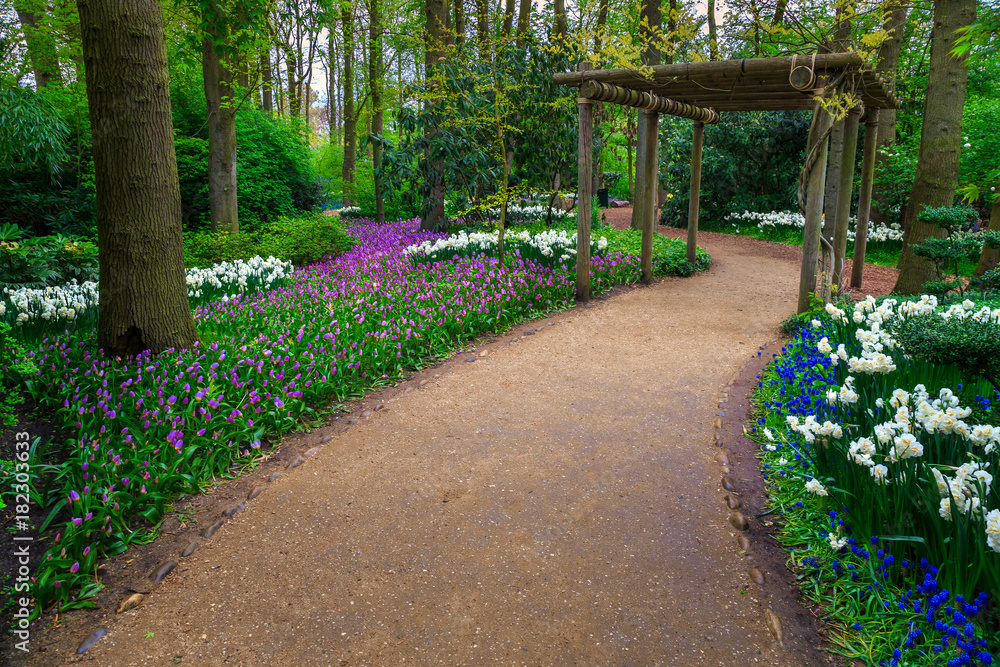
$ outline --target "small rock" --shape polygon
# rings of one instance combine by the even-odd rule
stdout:
[[[722,427],[722,419],[720,418],[716,418],[713,425],[716,430],[721,429]]]
[[[332,436],[327,435],[329,436],[325,436],[321,439],[320,444],[325,444],[331,441],[332,440]]]
[[[741,533],[737,535],[737,541],[739,548],[743,551],[748,551],[750,547],[750,540],[745,534]]]
[[[472,357],[465,360],[469,363],[472,363],[476,361],[477,360],[476,357]]]
[[[427,384],[427,380],[426,379],[422,379],[418,384],[418,387],[422,387],[426,385]],[[408,392],[410,390],[412,390],[412,388],[408,388]]]
[[[720,406],[721,409],[723,405],[728,403],[729,401],[728,396],[727,398],[724,394],[720,401],[719,400]]]
[[[728,508],[732,510],[736,510],[742,508],[742,503],[741,499],[737,496],[733,494],[727,494],[725,497],[727,504]]]
[[[750,567],[749,574],[752,581],[761,586],[765,585],[765,576],[762,571],[755,567]]]
[[[724,490],[729,491],[736,491],[735,480],[729,475],[724,475],[721,479],[721,485]]]
[[[140,604],[144,597],[141,593],[136,593],[129,596],[122,601],[116,611],[116,614],[120,614],[134,608]]]
[[[170,560],[158,566],[150,573],[149,578],[153,580],[153,585],[155,586],[159,583],[176,568],[177,564],[176,561]]]
[[[266,477],[266,481],[269,483],[276,481],[276,480],[281,478],[281,474],[275,472],[270,474]]]
[[[524,335],[528,336],[533,335],[535,334],[534,330],[529,329],[524,332]]]
[[[480,352],[480,357],[484,357],[488,356],[488,351],[483,350],[485,351]]]
[[[361,416],[366,419],[370,417],[373,413],[371,410],[367,410],[363,412]]]
[[[735,511],[730,514],[729,520],[732,526],[738,530],[743,531],[748,530],[749,524],[747,519],[740,511]]]
[[[347,425],[355,425],[359,422],[355,419],[349,419],[347,423],[349,424]]]
[[[225,521],[221,519],[216,522],[207,528],[201,533],[204,538],[209,539],[224,525]]]
[[[303,455],[305,457],[309,457],[313,456],[318,453],[319,453],[320,449],[319,447],[315,447],[306,451]]]
[[[107,629],[102,627],[97,629],[80,644],[76,652],[78,654],[82,654],[95,644],[100,639],[107,634]]]
[[[302,456],[297,456],[286,468],[286,470],[290,470],[295,468],[299,466],[306,461]]]
[[[723,442],[721,437],[719,434],[715,434],[714,437],[715,444],[720,447],[722,447],[723,446]]]
[[[721,467],[720,465],[720,471],[724,474],[728,474],[731,472],[730,467],[726,465],[722,465]]]
[[[726,412],[725,410],[721,410],[717,413],[718,417],[722,417],[726,416]]]
[[[185,558],[190,556],[194,553],[198,546],[198,542],[193,541],[181,552],[181,557]]]
[[[771,609],[766,609],[765,614],[765,619],[769,630],[778,642],[783,648],[783,635],[782,626],[780,620]]]
[[[227,518],[231,517],[240,512],[244,511],[245,507],[245,503],[241,501],[240,503],[227,509],[222,512],[222,516]]]
[[[266,486],[258,486],[253,489],[249,492],[247,496],[247,500],[253,500],[266,490]]]
[[[413,391],[413,387],[407,387],[404,391],[403,393],[404,395],[409,393]],[[421,381],[421,385],[426,382],[425,380],[423,381]]]
[[[349,427],[345,426],[340,431],[341,434],[347,431]]]
[[[729,460],[727,452],[721,451],[715,455],[714,460],[722,465],[729,465]]]

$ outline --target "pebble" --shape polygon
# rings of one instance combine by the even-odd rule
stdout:
[[[320,444],[325,444],[331,441],[332,440],[332,436],[326,435],[328,436],[324,436],[320,441]]]
[[[245,507],[245,503],[241,501],[240,503],[227,509],[222,512],[222,516],[227,518],[232,516],[240,512],[244,511]]]
[[[743,531],[748,530],[749,524],[747,519],[740,511],[735,511],[730,514],[729,520],[732,526],[738,530]]]
[[[367,410],[362,413],[362,418],[368,418],[374,413],[370,410]]]
[[[735,480],[729,475],[724,475],[721,479],[721,485],[724,490],[729,491],[736,491]]]
[[[727,504],[728,508],[732,510],[740,509],[742,507],[742,503],[741,499],[737,496],[733,494],[727,494],[725,497]]]
[[[298,456],[290,463],[288,465],[285,469],[289,470],[293,469],[299,466],[306,461],[302,456]]]
[[[129,596],[122,601],[116,611],[116,614],[120,614],[134,608],[140,604],[144,597],[141,593],[136,593]]]
[[[728,465],[724,465],[720,467],[721,472],[725,474],[729,474],[731,471]]]
[[[319,447],[315,447],[306,451],[303,455],[305,457],[309,457],[313,456],[318,453],[319,453],[320,449]]]
[[[202,532],[202,536],[207,539],[209,539],[224,525],[225,521],[221,519],[216,522],[207,528]]]
[[[413,392],[413,387],[408,387],[403,391],[404,395],[410,393],[412,390]],[[421,385],[426,382],[426,380],[422,380],[424,381],[421,381]]]
[[[737,541],[739,548],[743,551],[749,550],[751,544],[749,538],[744,534],[741,533],[737,535]]]
[[[527,336],[534,335],[534,330],[529,329],[524,332],[525,333],[523,334]]]
[[[721,437],[719,434],[715,434],[714,437],[715,444],[720,447],[722,447],[723,446],[723,442]]]
[[[715,455],[714,460],[724,466],[729,465],[729,460],[727,452],[721,451]]]
[[[783,641],[783,633],[780,620],[771,609],[766,609],[765,614],[766,623],[771,633],[782,647],[784,646]]]
[[[482,357],[486,357],[488,354],[488,352],[484,350],[484,351],[481,352],[479,356]]]
[[[358,423],[359,422],[355,419],[349,419],[347,423],[350,425],[354,425]]]
[[[159,583],[176,568],[177,564],[176,561],[170,560],[158,566],[151,572],[149,576],[153,581],[153,585],[157,585]]]
[[[253,489],[249,492],[247,496],[247,501],[252,500],[259,496],[267,488],[264,486],[258,486]]]
[[[276,472],[270,474],[265,478],[268,483],[276,481],[276,480],[281,478],[281,474]]]
[[[717,413],[718,417],[722,417],[726,416],[726,412],[725,410],[721,410]]]
[[[749,574],[752,581],[761,586],[765,585],[765,576],[762,571],[755,567],[749,569]]]
[[[465,360],[469,363],[472,363],[476,361],[477,360],[476,357],[472,357]]]
[[[97,629],[89,636],[81,642],[76,652],[78,654],[82,654],[95,644],[100,639],[108,633],[107,629],[102,627]]]
[[[181,557],[185,558],[190,556],[194,553],[198,546],[198,542],[193,541],[181,552]]]
[[[347,431],[349,427],[345,426],[340,431],[341,434]]]
[[[721,429],[722,427],[722,419],[720,418],[716,418],[714,422],[714,428],[717,429]]]
[[[428,381],[426,379],[422,379],[418,384],[418,387],[422,387],[426,385]],[[412,390],[412,388],[408,388],[408,392],[410,390]]]

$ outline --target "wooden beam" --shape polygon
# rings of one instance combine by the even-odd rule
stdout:
[[[808,176],[802,259],[798,300],[798,313],[804,313],[810,310],[811,298],[816,289],[817,265],[819,256],[822,219],[823,198],[826,178],[827,148],[826,134],[831,125],[832,117],[817,104],[814,131],[810,133],[811,140],[809,150],[813,150],[813,144],[817,138],[824,138],[816,149],[816,158]]]
[[[693,127],[692,154],[689,203],[687,240],[687,261],[694,266],[696,261],[697,239],[699,217],[701,173],[704,123],[694,122]]]
[[[719,122],[719,114],[711,109],[703,108],[661,96],[651,92],[635,90],[612,84],[602,83],[588,80],[581,85],[580,92],[581,97],[586,97],[590,99],[653,111],[713,124]]]
[[[590,299],[590,235],[592,200],[593,110],[591,100],[580,96],[578,100],[579,123],[578,128],[578,178],[577,217],[576,294],[578,300],[586,302]],[[581,72],[589,70],[592,64],[585,60],[578,65]]]
[[[834,233],[832,275],[831,284],[839,291],[843,286],[844,266],[850,209],[853,197],[853,189],[858,131],[861,109],[851,110],[845,121],[844,138],[841,167],[839,174],[840,181],[838,191],[838,198]]]
[[[642,219],[642,233],[640,259],[641,269],[641,279],[644,284],[652,284],[652,253],[653,237],[656,221],[657,203],[656,199],[658,180],[658,113],[654,111],[644,111],[640,114],[642,122],[646,123],[644,155],[644,179],[642,184],[643,188],[640,194],[643,200]]]
[[[858,289],[862,287],[866,250],[868,230],[871,208],[873,180],[877,146],[878,114],[878,109],[869,109],[866,117],[864,146],[859,197],[859,207],[857,220],[851,279],[851,286]]]

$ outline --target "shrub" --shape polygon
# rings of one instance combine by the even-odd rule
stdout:
[[[279,258],[299,266],[338,256],[350,248],[353,244],[337,219],[317,213],[301,217],[280,218],[256,231],[241,231],[235,234],[223,233],[199,232],[185,235],[185,262],[187,266],[207,266],[218,263],[249,259],[255,256]]]
[[[13,426],[17,423],[14,414],[14,407],[23,402],[21,387],[23,378],[36,372],[36,368],[25,351],[14,339],[10,334],[11,328],[7,323],[0,322],[0,426]]]
[[[88,241],[60,235],[25,238],[18,227],[6,223],[0,227],[0,284],[38,286],[55,286],[75,279],[79,282],[90,280],[96,281],[98,276],[98,251],[96,245]]]
[[[892,330],[896,340],[908,354],[919,360],[935,365],[953,365],[970,374],[984,378],[1000,391],[1000,323],[994,320],[954,317],[946,319],[935,315],[914,317],[894,323]]]

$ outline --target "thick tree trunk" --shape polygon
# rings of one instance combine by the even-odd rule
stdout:
[[[382,60],[381,39],[381,18],[379,4],[379,0],[369,0],[369,89],[371,93],[372,110],[371,119],[371,134],[381,136],[383,132],[382,90],[381,81]],[[385,222],[383,193],[376,173],[374,181],[374,193],[376,204],[376,222]],[[381,144],[371,141],[373,170],[378,170],[381,166],[382,154],[383,150]]]
[[[464,4],[464,0],[454,0],[454,27],[456,44],[460,45],[464,44],[466,37],[465,17]]]
[[[532,4],[532,0],[520,0],[517,27],[517,44],[522,47],[525,43],[530,30],[530,13]]]
[[[480,59],[486,61],[489,57],[490,26],[489,23],[489,7],[486,0],[476,0],[477,30],[477,40]]]
[[[353,206],[357,203],[356,188],[357,136],[353,81],[354,35],[353,8],[346,4],[342,6],[341,20],[342,18],[344,52],[343,57],[343,87],[344,95],[343,104],[344,156],[342,170],[343,192],[343,202],[345,206]]]
[[[719,59],[717,30],[716,17],[716,4],[715,0],[708,0],[707,5],[707,15],[709,35],[709,56],[710,60],[714,61]]]
[[[237,232],[239,228],[237,199],[235,114],[236,110],[236,101],[233,94],[234,74],[232,70],[232,55],[223,55],[217,46],[229,46],[230,41],[224,13],[216,0],[210,0],[205,8],[203,16],[206,33],[202,40],[202,65],[208,115],[209,151],[208,172],[209,199],[211,223],[213,231]]]
[[[565,0],[554,0],[554,14],[553,37],[559,40],[565,40],[567,33],[567,18],[565,4]]]
[[[272,88],[273,75],[271,66],[270,47],[261,50],[261,71],[262,93],[262,102],[261,109],[266,112],[270,113],[274,111],[273,93]]]
[[[286,60],[287,86],[287,96],[289,116],[294,119],[300,117],[301,111],[301,101],[299,83],[297,79],[298,66],[295,52],[291,50],[287,50],[285,54]]]
[[[502,27],[502,37],[505,39],[509,39],[512,33],[515,8],[515,0],[505,0],[503,24]]]
[[[773,19],[773,23],[776,27],[783,23],[784,15],[787,5],[787,0],[778,0],[776,4],[775,11]]]
[[[883,26],[889,37],[880,45],[876,69],[889,83],[890,90],[894,91],[903,36],[903,26],[910,6],[901,0],[894,0]],[[896,145],[896,109],[882,109],[879,114],[879,123],[876,142],[876,172],[889,160],[885,156],[888,147]],[[897,221],[899,216],[890,213],[890,195],[886,190],[886,186],[876,183],[873,188],[871,218],[873,224],[886,224]]]
[[[87,81],[97,193],[97,220],[100,269],[98,344],[110,356],[136,355],[142,351],[189,347],[197,340],[185,282],[180,194],[174,147],[162,5],[157,0],[78,0]]]
[[[39,26],[39,15],[44,15],[47,10],[45,3],[34,0],[21,0],[15,4],[16,11],[24,33],[27,50],[28,60],[31,64],[37,88],[42,89],[52,83],[61,84],[61,78],[54,35],[50,30]]]
[[[426,36],[425,59],[425,75],[428,85],[434,85],[433,80],[436,70],[445,54],[444,49],[447,37],[445,28],[449,4],[446,0],[425,0]],[[423,164],[425,169],[424,178],[428,196],[424,204],[420,228],[424,230],[439,230],[446,226],[444,210],[443,158],[430,154],[424,156]],[[429,143],[433,145],[434,128],[429,128],[427,136]]]
[[[985,273],[997,267],[1000,262],[1000,251],[988,248],[984,248],[975,272],[975,276],[981,276]],[[988,230],[1000,232],[1000,193],[996,193],[992,202],[990,220]]]
[[[920,148],[912,192],[907,239],[900,262],[900,272],[894,291],[904,294],[920,293],[924,283],[936,279],[936,272],[931,262],[914,254],[912,248],[929,237],[942,235],[943,231],[932,225],[917,220],[916,216],[925,208],[951,205],[955,199],[962,140],[962,121],[968,72],[966,58],[957,59],[950,55],[958,30],[975,22],[976,0],[936,0],[931,41],[931,52]]]

